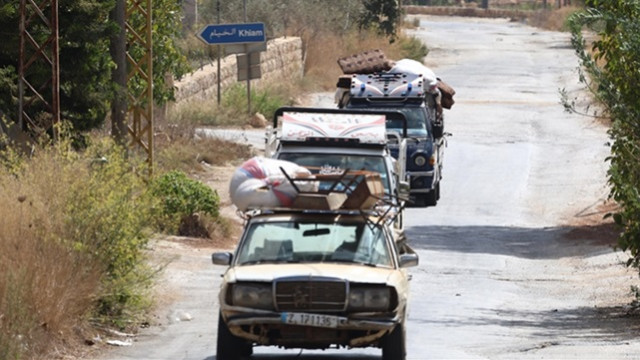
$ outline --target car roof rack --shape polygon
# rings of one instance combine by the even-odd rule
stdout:
[[[348,215],[360,215],[369,223],[377,225],[381,223],[394,222],[401,212],[407,199],[397,199],[402,201],[393,201],[392,197],[384,193],[384,188],[379,174],[371,171],[361,170],[352,170],[348,169],[326,174],[317,174],[312,177],[292,177],[281,167],[280,169],[297,193],[290,206],[250,208],[240,215],[245,219],[263,214],[290,213]],[[311,191],[303,191],[298,183],[318,182],[317,190]]]
[[[403,99],[414,99],[423,101],[426,94],[424,87],[424,79],[422,74],[400,73],[374,73],[372,74],[355,74],[351,76],[350,94],[351,98],[386,99],[390,98]]]

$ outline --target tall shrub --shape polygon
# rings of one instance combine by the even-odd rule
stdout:
[[[151,222],[153,217],[154,201],[148,190],[143,176],[135,171],[135,159],[125,157],[125,150],[106,138],[92,144],[80,160],[85,176],[74,182],[70,196],[66,203],[66,227],[74,231],[68,237],[74,248],[92,253],[103,267],[104,274],[101,292],[98,298],[97,314],[117,323],[123,319],[134,320],[138,311],[147,305],[146,292],[151,284],[153,270],[148,268],[144,251],[151,235]],[[143,167],[142,162],[137,165]]]
[[[608,177],[611,188],[611,198],[619,204],[621,208],[612,216],[616,223],[621,226],[622,232],[619,238],[619,246],[624,252],[628,250],[631,256],[627,264],[636,267],[640,267],[640,89],[640,36],[640,3],[636,0],[591,0],[586,3],[587,7],[585,11],[573,15],[569,21],[572,31],[572,42],[587,76],[582,76],[581,81],[586,84],[596,98],[604,107],[612,121],[609,133],[612,144]],[[598,37],[590,50],[587,46],[582,31],[586,28],[597,33]]]
[[[142,177],[136,175],[135,158],[125,158],[123,151],[109,140],[98,140],[82,153],[73,152],[63,138],[57,145],[37,148],[31,158],[19,158],[9,145],[0,153],[0,276],[0,358],[31,358],[36,354],[46,357],[58,342],[73,340],[78,331],[92,319],[123,326],[139,318],[149,301],[147,290],[155,272],[147,264],[145,253],[150,234],[148,230],[154,205]]]

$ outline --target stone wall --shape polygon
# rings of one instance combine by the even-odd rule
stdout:
[[[261,69],[262,75],[261,79],[252,80],[251,85],[258,87],[262,84],[274,81],[285,81],[289,79],[300,79],[303,74],[302,43],[301,39],[296,37],[288,37],[271,40],[267,42],[267,51],[261,53]],[[175,82],[176,92],[176,104],[196,100],[200,101],[205,100],[215,99],[217,95],[217,63],[213,62]],[[230,55],[221,60],[220,76],[222,92],[227,87],[237,82],[237,64],[235,55]]]

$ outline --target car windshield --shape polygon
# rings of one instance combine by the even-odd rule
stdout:
[[[410,137],[427,137],[427,131],[425,113],[423,109],[419,107],[405,107],[396,110],[401,111],[405,116],[407,120],[407,135]],[[388,131],[395,131],[402,134],[403,126],[401,120],[387,120],[386,125]]]
[[[402,112],[405,116],[407,121],[407,137],[427,137],[426,115],[424,109],[420,106],[407,106],[401,107],[395,106],[383,108],[372,108],[367,106],[366,109],[374,112],[377,110],[384,111],[388,111],[390,110]],[[403,127],[402,120],[392,119],[387,119],[386,124],[387,131],[395,131],[402,135]],[[359,109],[364,107],[358,106],[352,106],[349,108]]]
[[[345,170],[365,170],[379,173],[384,187],[385,193],[390,194],[390,186],[387,174],[387,166],[382,156],[352,155],[347,154],[313,153],[287,153],[285,152],[278,155],[279,160],[286,160],[308,168],[314,173],[340,173]]]
[[[303,221],[252,222],[247,230],[238,250],[236,264],[241,265],[264,263],[305,263],[314,262],[358,264],[372,266],[391,267],[392,263],[385,233],[381,227],[370,223],[361,222],[353,223],[331,222]]]

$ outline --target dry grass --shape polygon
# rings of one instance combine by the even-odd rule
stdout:
[[[353,33],[343,36],[327,33],[320,35],[313,39],[308,39],[307,46],[306,62],[305,64],[307,81],[317,86],[323,90],[335,90],[336,84],[338,77],[343,74],[337,62],[339,58],[355,54],[367,50],[378,49],[382,50],[389,59],[396,60],[400,59],[404,57],[403,51],[400,48],[401,40],[390,43],[388,39],[377,36],[373,33],[369,32],[361,32],[359,33]]]
[[[140,164],[133,156],[125,157],[122,151],[111,142],[97,139],[82,153],[71,151],[65,137],[54,146],[37,147],[31,157],[18,157],[6,152],[0,153],[0,238],[0,359],[45,359],[58,358],[72,352],[85,340],[84,329],[91,330],[91,322],[103,320],[106,325],[124,319],[140,319],[148,302],[145,291],[154,269],[148,269],[141,251],[146,244],[153,204],[145,193],[143,180],[134,173]]]
[[[580,7],[574,6],[563,7],[558,9],[550,5],[548,10],[537,10],[511,9],[490,7],[489,9],[482,9],[475,7],[437,6],[432,7],[418,6],[408,6],[404,8],[408,14],[425,14],[441,16],[461,16],[491,18],[510,18],[516,21],[525,21],[533,26],[548,30],[559,31],[566,31],[566,20],[572,13],[581,9]]]
[[[566,22],[569,16],[580,9],[579,7],[572,6],[574,7],[565,7],[558,9],[554,9],[550,11],[540,11],[532,12],[532,15],[527,18],[528,24],[543,29],[555,31],[568,31]]]
[[[40,157],[25,177],[19,179],[4,172],[0,172],[0,230],[0,358],[6,359],[22,357],[33,358],[48,358],[56,344],[75,340],[77,330],[85,321],[100,285],[100,271],[90,257],[73,250],[61,237],[65,221],[64,199],[70,173],[60,171],[56,164]]]
[[[246,144],[241,144],[216,138],[203,138],[195,136],[195,126],[188,124],[175,124],[168,127],[163,131],[157,134],[156,139],[156,148],[157,152],[156,159],[157,164],[160,173],[172,170],[181,170],[187,173],[195,171],[200,172],[205,171],[209,165],[215,166],[235,163],[240,159],[246,159],[252,156],[252,151],[250,146]]]
[[[265,80],[252,85],[251,89],[251,115],[249,115],[248,110],[247,92],[245,83],[236,83],[223,89],[221,102],[219,105],[215,98],[198,101],[191,101],[174,104],[168,109],[168,123],[172,124],[187,125],[237,127],[251,126],[251,116],[256,113],[260,113],[270,119],[279,107],[293,105],[299,101],[301,84],[298,79],[293,80],[279,78],[271,81]]]

